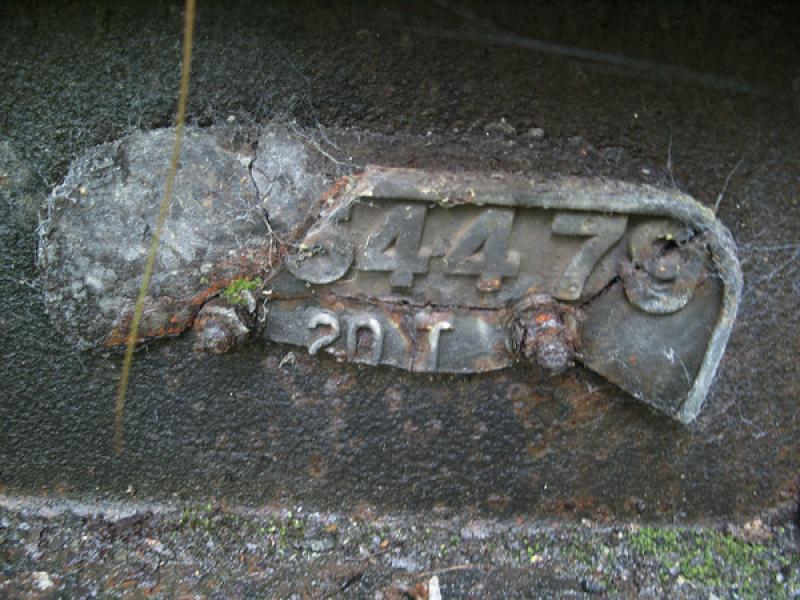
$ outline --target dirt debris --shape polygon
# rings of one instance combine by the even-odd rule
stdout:
[[[200,504],[156,505],[86,504],[2,497],[0,504],[0,596],[18,598],[88,597],[174,597],[187,594],[202,598],[329,598],[345,595],[374,598],[585,597],[700,598],[800,597],[800,562],[798,530],[789,518],[760,522],[766,536],[758,542],[745,541],[724,528],[582,524],[570,525],[522,520],[480,522],[481,535],[463,536],[464,528],[475,530],[475,523],[463,518],[430,520],[415,514],[373,517],[307,512],[302,509],[253,509],[228,507],[223,501]]]

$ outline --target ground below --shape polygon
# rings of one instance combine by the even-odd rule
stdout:
[[[570,525],[528,520],[481,520],[412,515],[378,516],[366,508],[350,516],[293,509],[244,509],[227,506],[225,502],[167,505],[126,502],[89,504],[40,498],[0,496],[0,596],[11,598],[333,598],[414,598],[418,599],[511,597],[516,598],[628,597],[649,598],[800,598],[800,537],[797,526],[786,514],[769,520],[756,519],[741,526],[705,527],[652,526],[585,522]]]

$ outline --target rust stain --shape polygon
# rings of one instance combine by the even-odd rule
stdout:
[[[186,320],[171,327],[164,325],[146,330],[142,330],[137,339],[138,343],[151,339],[155,339],[172,335],[177,335],[186,329],[187,325]],[[115,328],[104,343],[104,347],[109,348],[124,346],[126,342],[132,316],[128,316],[125,324],[119,328]]]
[[[496,512],[504,512],[508,509],[511,504],[511,499],[508,495],[492,494],[487,499],[486,503],[490,509]]]
[[[343,176],[334,182],[331,187],[326,190],[320,197],[320,201],[323,205],[330,204],[345,191],[348,186],[355,178],[350,176]]]
[[[549,454],[551,450],[548,445],[548,440],[540,443],[532,443],[527,446],[526,450],[529,456],[535,459],[540,459]]]
[[[137,343],[162,337],[178,335],[193,325],[201,307],[232,283],[241,278],[250,278],[258,276],[277,262],[277,257],[273,255],[271,263],[268,248],[249,255],[241,254],[232,260],[221,263],[215,271],[224,274],[190,298],[178,298],[162,306],[152,306],[157,300],[150,298],[151,306],[145,306],[144,320],[138,336]],[[103,344],[104,348],[114,348],[126,345],[132,315],[132,310],[123,319],[118,327],[113,328]],[[148,315],[152,315],[155,308],[168,313],[167,323],[157,326],[147,326],[146,321]]]
[[[315,479],[320,479],[324,478],[327,472],[327,462],[322,454],[315,453],[310,456],[308,462],[308,471],[310,476]]]

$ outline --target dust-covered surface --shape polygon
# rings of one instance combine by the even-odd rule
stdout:
[[[43,222],[38,253],[46,302],[56,327],[80,349],[124,341],[133,302],[142,279],[151,236],[155,228],[173,131],[157,131],[150,134],[141,133],[115,143],[103,145],[78,160],[48,201],[46,218]],[[154,278],[146,302],[142,338],[179,331],[195,315],[191,313],[205,289],[202,279],[232,279],[249,271],[258,272],[260,263],[265,261],[269,240],[247,167],[252,158],[223,151],[206,132],[187,131],[181,167],[162,239]],[[225,243],[232,238],[239,244]]]
[[[139,340],[178,334],[191,324],[204,303],[233,281],[269,272],[278,258],[278,242],[301,223],[338,171],[325,174],[313,171],[314,161],[303,139],[278,126],[249,132],[230,128],[201,129],[189,128],[185,133],[175,187],[161,236],[157,262],[145,302]],[[115,142],[94,147],[74,161],[65,180],[49,196],[39,230],[38,259],[47,310],[55,327],[79,349],[124,344],[156,223],[175,133],[173,128],[149,132],[137,132]]]
[[[798,467],[798,276],[800,272],[800,160],[797,7],[787,2],[764,6],[679,3],[624,6],[613,3],[495,6],[474,3],[204,4],[200,7],[190,104],[191,124],[259,128],[276,121],[313,133],[327,165],[354,164],[607,176],[685,191],[717,212],[737,241],[746,280],[739,317],[705,410],[691,429],[670,423],[584,370],[549,379],[521,367],[497,375],[423,377],[314,359],[276,345],[250,344],[223,356],[197,358],[183,335],[137,353],[125,417],[127,450],[119,459],[112,452],[112,406],[121,358],[113,353],[78,352],[46,314],[36,258],[34,217],[76,158],[100,144],[172,124],[178,78],[180,11],[175,4],[19,3],[0,7],[0,129],[2,158],[0,220],[0,375],[3,387],[0,433],[0,484],[13,491],[120,497],[132,486],[143,499],[226,497],[233,504],[271,502],[338,511],[367,502],[381,510],[449,510],[451,515],[544,515],[571,520],[609,516],[665,522],[751,520],[771,509],[796,503]]]
[[[351,515],[313,512],[300,508],[233,509],[220,502],[171,506],[131,502],[86,504],[0,496],[0,594],[7,598],[101,597],[106,598],[331,598],[336,597],[404,599],[460,598],[580,598],[599,597],[678,598],[800,598],[800,559],[797,526],[791,522],[776,524],[757,519],[741,526],[685,527],[598,524],[590,521],[569,525],[524,520],[488,520],[411,515],[376,516],[366,509]]]

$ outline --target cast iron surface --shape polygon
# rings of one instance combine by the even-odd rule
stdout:
[[[112,456],[112,409],[120,356],[76,352],[46,316],[34,264],[35,236],[31,214],[80,152],[133,131],[168,125],[174,112],[180,18],[173,5],[116,3],[107,5],[6,3],[0,25],[3,154],[5,199],[0,204],[0,376],[4,389],[0,430],[0,482],[6,489],[56,493],[122,495],[131,485],[143,496],[223,497],[251,503],[296,501],[315,506],[432,509],[565,516],[639,517],[662,520],[741,518],[793,501],[799,464],[797,410],[799,182],[796,7],[786,4],[757,7],[687,3],[616,9],[614,4],[490,7],[466,5],[479,21],[437,4],[269,5],[203,5],[200,12],[190,112],[201,126],[232,117],[244,125],[282,114],[322,133],[314,142],[331,151],[324,135],[357,164],[600,176],[682,190],[717,212],[737,240],[745,281],[739,317],[704,411],[688,429],[657,414],[583,369],[550,379],[524,366],[482,375],[417,375],[311,357],[288,346],[255,343],[218,356],[196,356],[184,336],[138,352],[126,415],[127,452],[121,459]],[[521,43],[534,39],[589,53],[555,53],[552,46]],[[647,61],[644,65],[603,61],[603,53]]]

